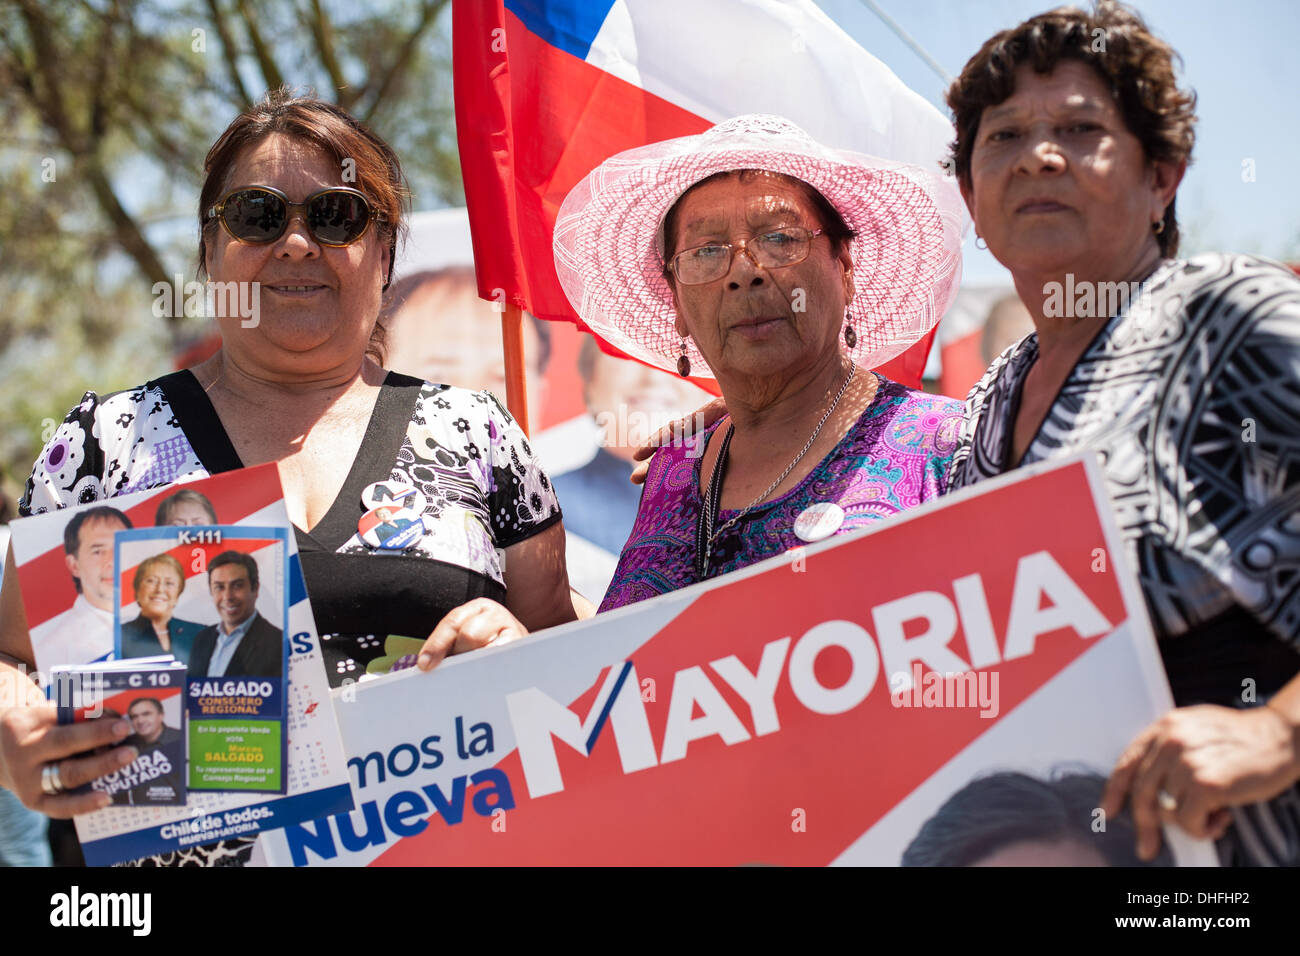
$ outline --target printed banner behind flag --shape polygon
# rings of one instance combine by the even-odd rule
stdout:
[[[505,299],[544,319],[578,322],[556,278],[550,245],[556,214],[567,192],[600,162],[618,152],[668,138],[696,134],[731,116],[757,112],[785,115],[824,144],[935,169],[954,134],[948,119],[854,41],[809,0],[454,0],[453,23],[456,122],[480,293],[484,299]],[[918,388],[934,333],[881,368],[885,375]]]
[[[335,693],[357,810],[261,836],[269,861],[285,865],[583,865],[894,864],[926,854],[927,834],[959,824],[943,815],[954,797],[1031,780],[1088,792],[1066,848],[1110,865],[1137,865],[1125,815],[1105,821],[1106,839],[1097,838],[1092,812],[1110,768],[1133,736],[1173,705],[1141,598],[1092,460],[1076,458],[981,484],[856,535],[842,536],[682,590],[497,648],[447,660],[433,675],[405,672]],[[1213,865],[1213,847],[1170,831],[1174,862]],[[964,826],[979,826],[980,816],[966,813]]]

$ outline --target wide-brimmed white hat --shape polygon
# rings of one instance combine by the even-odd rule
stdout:
[[[588,328],[626,354],[666,370],[675,370],[681,351],[670,287],[664,275],[662,221],[685,190],[718,171],[757,169],[789,175],[819,190],[857,235],[851,246],[855,294],[847,309],[858,341],[848,352],[863,367],[876,368],[904,351],[931,331],[956,295],[960,281],[961,241],[967,218],[956,182],[920,167],[822,146],[796,125],[781,117],[757,114],[735,117],[700,134],[650,144],[617,154],[603,162],[571,190],[558,212],[553,245],[557,275],[569,300]],[[686,342],[693,375],[713,377],[692,339]]]

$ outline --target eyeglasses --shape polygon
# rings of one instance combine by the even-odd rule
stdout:
[[[806,259],[813,239],[824,232],[820,229],[813,231],[800,227],[789,227],[734,242],[706,244],[682,251],[673,257],[670,266],[677,280],[684,285],[704,284],[721,278],[729,272],[737,252],[744,250],[757,266],[768,269],[780,268],[796,264]]]
[[[373,209],[370,202],[361,191],[345,187],[332,187],[313,193],[302,203],[292,203],[283,192],[270,187],[257,186],[237,188],[208,210],[206,219],[219,219],[228,234],[241,242],[259,244],[275,241],[283,235],[294,210],[305,210],[304,220],[309,233],[319,245],[335,247],[348,245],[360,239],[366,232],[371,221],[386,222],[384,214]]]

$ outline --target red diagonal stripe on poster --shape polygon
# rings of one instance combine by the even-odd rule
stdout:
[[[185,581],[187,585],[196,579],[205,579],[207,567],[215,556],[231,549],[232,543],[210,543],[188,542],[158,553],[169,555],[178,561],[186,573]],[[122,571],[120,582],[121,606],[125,607],[135,601],[134,576],[139,563]],[[239,552],[254,554],[263,548],[282,543],[277,539],[239,538],[231,541],[237,543]],[[199,566],[202,571],[194,571]]]
[[[179,698],[181,694],[181,687],[167,688],[148,687],[125,690],[84,707],[77,708],[73,715],[76,721],[86,720],[87,716],[126,715],[134,702],[142,698],[151,698],[164,703],[173,697]]]
[[[518,752],[507,754],[497,765],[510,779],[515,806],[505,814],[505,832],[493,830],[494,818],[470,812],[473,786],[466,797],[462,822],[449,826],[432,815],[424,832],[401,840],[374,861],[379,865],[444,864],[824,864],[831,861],[916,787],[1097,642],[1068,627],[1047,626],[1055,601],[1042,599],[1034,575],[1049,564],[1063,573],[1105,620],[1105,634],[1124,621],[1123,599],[1115,575],[1094,569],[1112,567],[1095,514],[1072,519],[1068,536],[1041,519],[1053,502],[1091,500],[1083,468],[1069,468],[1042,475],[1028,503],[1025,485],[986,492],[980,508],[961,508],[961,523],[902,521],[872,533],[866,540],[809,556],[807,574],[780,567],[705,593],[632,655],[637,681],[654,680],[654,701],[643,704],[659,764],[624,774],[613,730],[606,725],[588,758],[558,740],[554,742],[564,790],[531,799]],[[897,707],[890,693],[890,662],[909,659],[885,648],[925,639],[921,618],[907,616],[903,598],[918,608],[946,603],[959,608],[955,637],[934,641],[966,661],[993,650],[998,680],[997,716],[981,717],[978,707]],[[831,645],[798,668],[792,659],[801,643],[827,627],[882,648],[880,670],[861,700],[840,713],[817,713],[807,705],[809,671],[828,693],[861,676],[847,650]],[[757,674],[764,652],[788,637],[773,702],[780,728],[758,735],[754,713],[712,663],[734,654],[748,673]],[[688,742],[684,758],[666,760],[666,731],[677,685],[703,687],[713,688],[696,695],[719,729],[730,725],[734,743],[712,734]],[[916,593],[917,570],[889,560],[892,553],[929,554],[928,581],[963,582]],[[1016,542],[1017,560],[988,561],[980,542]],[[608,672],[569,708],[581,718],[589,713]],[[971,595],[974,574],[986,600],[990,635]],[[845,614],[845,588],[862,597],[853,612]],[[629,683],[623,693],[639,694],[643,685]],[[699,702],[688,713],[701,717]]]
[[[75,587],[66,564],[64,547],[56,546],[17,567],[20,581],[33,583],[24,589],[24,601],[28,617],[28,628],[32,629],[68,609],[76,598]],[[233,524],[269,506],[281,497],[275,465],[262,465],[214,476],[204,489],[216,512],[219,523]],[[135,528],[153,526],[159,501],[183,487],[183,483],[162,488],[142,501],[123,509],[118,498],[97,503],[122,510]],[[188,561],[181,561],[184,568],[189,566]]]

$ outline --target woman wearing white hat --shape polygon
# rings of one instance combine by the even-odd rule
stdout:
[[[745,115],[703,133],[631,150],[606,160],[568,195],[558,216],[554,242],[557,271],[569,299],[592,331],[635,359],[688,376],[716,377],[730,414],[689,445],[661,448],[650,466],[638,515],[601,609],[618,607],[725,573],[805,543],[859,528],[940,495],[961,422],[961,403],[910,390],[869,371],[901,353],[931,330],[958,290],[963,212],[957,187],[920,168],[824,147],[780,117]]]

